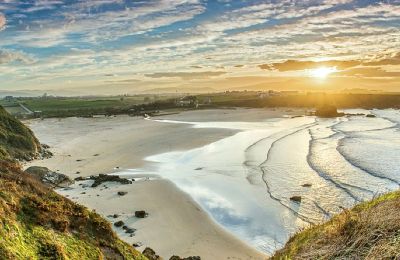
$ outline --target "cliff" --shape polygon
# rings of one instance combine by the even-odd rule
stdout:
[[[131,246],[118,239],[108,222],[96,213],[61,196],[21,169],[19,160],[30,160],[39,156],[42,150],[41,145],[30,130],[0,107],[0,259],[147,259]]]

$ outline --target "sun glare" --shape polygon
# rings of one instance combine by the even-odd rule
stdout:
[[[332,67],[328,68],[326,67],[322,67],[320,68],[314,69],[310,71],[311,76],[314,77],[323,79],[327,77],[330,74],[337,71],[336,68],[337,67]]]

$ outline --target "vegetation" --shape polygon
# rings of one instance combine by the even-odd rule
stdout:
[[[326,223],[317,225],[300,232],[291,238],[284,248],[275,254],[271,259],[400,259],[400,191],[396,191],[379,197],[369,202],[365,202],[336,216]]]
[[[110,115],[123,114],[136,115],[151,114],[160,110],[183,109],[190,109],[195,107],[204,108],[242,107],[259,108],[291,107],[306,108],[314,108],[323,106],[327,104],[332,105],[338,108],[364,108],[368,109],[377,108],[381,108],[400,107],[400,94],[349,94],[343,93],[339,94],[313,93],[281,92],[237,91],[231,92],[203,94],[195,96],[190,96],[180,97],[176,95],[148,95],[126,96],[102,97],[54,97],[16,98],[12,101],[1,100],[0,103],[6,105],[8,111],[16,115],[25,117],[29,116],[38,117],[65,117],[76,116],[89,117],[95,115]],[[20,104],[37,113],[29,115],[21,109]],[[186,100],[192,100],[197,100],[188,105],[183,103]]]
[[[272,107],[289,107],[312,108],[323,106],[326,104],[330,104],[335,106],[338,108],[364,108],[368,109],[377,108],[391,108],[395,107],[400,108],[400,94],[337,94],[315,93],[308,93],[304,94],[298,93],[273,93],[270,95],[263,95],[267,93],[251,92],[229,92],[225,93],[198,96],[199,102],[201,105],[206,99],[211,99],[212,106],[217,107],[251,107],[255,108]]]
[[[21,170],[16,158],[23,158],[36,155],[41,146],[30,130],[17,120],[9,115],[1,108],[0,113],[1,148],[2,152],[0,160],[0,259],[147,259],[131,246],[119,240],[111,228],[110,224],[96,213],[59,195],[28,174]]]
[[[6,112],[1,106],[0,109],[0,160],[28,159],[35,156],[41,149],[40,145],[38,141],[29,128],[24,125]]]

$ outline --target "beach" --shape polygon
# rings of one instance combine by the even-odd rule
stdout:
[[[125,116],[90,118],[74,118],[33,120],[25,122],[34,132],[41,142],[49,145],[54,154],[53,158],[30,162],[24,166],[43,166],[67,175],[72,178],[111,173],[138,168],[151,163],[144,159],[149,156],[174,151],[182,151],[203,146],[235,134],[240,130],[225,128],[192,128],[190,124],[164,124],[156,121],[162,119],[197,122],[208,121],[230,122],[239,121],[255,122],[269,118],[280,117],[286,114],[296,115],[300,113],[292,110],[262,110],[252,109],[250,114],[248,109],[191,111],[155,118],[155,121],[134,117]],[[149,246],[163,257],[168,258],[173,255],[185,256],[198,255],[205,259],[265,259],[267,256],[229,233],[212,219],[189,195],[179,189],[171,182],[158,176],[150,178],[140,178],[131,185],[107,184],[107,189],[103,186],[95,188],[86,187],[77,181],[70,189],[58,190],[58,192],[87,207],[95,210],[113,222],[121,220],[138,231],[132,237],[118,228],[114,228],[121,238],[130,243],[142,243],[140,249]],[[150,214],[147,218],[138,219],[133,216],[134,210],[144,210]],[[116,195],[118,191],[128,192],[125,196]],[[118,218],[109,217],[118,213]]]

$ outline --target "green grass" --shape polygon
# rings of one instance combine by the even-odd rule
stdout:
[[[19,121],[8,113],[0,106],[0,160],[26,159],[28,157],[33,157],[41,150],[40,145],[38,141],[34,136],[31,130],[29,129]]]

